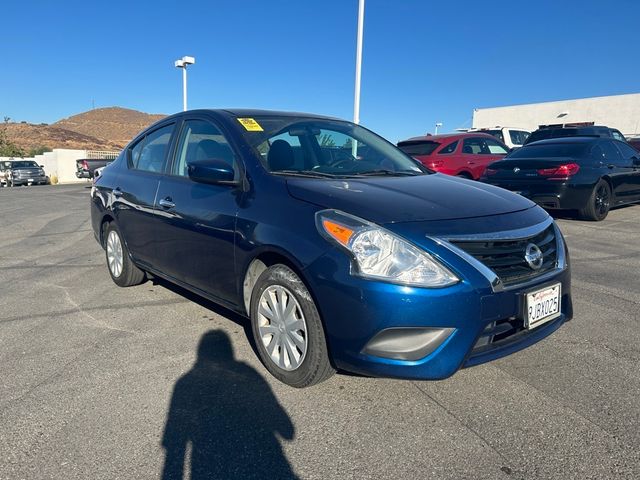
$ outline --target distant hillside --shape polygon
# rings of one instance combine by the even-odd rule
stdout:
[[[36,149],[44,148],[50,150],[57,148],[81,149],[94,150],[119,150],[123,147],[117,143],[83,134],[73,131],[46,125],[39,125],[23,123],[10,123],[6,126],[7,130],[7,137],[17,146],[27,152]]]
[[[117,107],[109,107],[107,108],[100,108],[81,113],[59,121],[53,124],[53,126],[104,140],[122,147],[128,143],[136,134],[151,124],[165,117],[161,114],[151,114],[129,109]]]

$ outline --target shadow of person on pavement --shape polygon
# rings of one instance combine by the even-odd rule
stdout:
[[[282,450],[279,437],[291,441],[294,437],[294,427],[286,412],[278,402],[270,387],[258,372],[245,363],[235,360],[232,345],[226,333],[220,330],[212,330],[202,336],[198,349],[197,359],[191,370],[179,379],[174,388],[162,441],[162,445],[166,452],[162,478],[167,480],[182,479],[186,466],[191,472],[191,479],[235,479],[257,478],[292,479],[296,478]]]

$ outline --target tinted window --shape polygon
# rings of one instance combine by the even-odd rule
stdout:
[[[486,155],[506,154],[507,150],[499,143],[497,141],[490,138],[478,137],[473,137],[463,139],[463,153],[472,154],[488,154]]]
[[[483,129],[483,133],[487,133],[493,136],[502,142],[504,142],[504,138],[502,130],[488,130],[484,131]]]
[[[408,155],[417,156],[426,155],[430,155],[434,150],[440,146],[440,143],[433,141],[423,141],[419,142],[402,142],[398,144],[398,148]]]
[[[526,141],[529,136],[529,132],[523,131],[514,130],[510,130],[509,133],[510,139],[512,144],[517,145],[523,145]]]
[[[612,164],[618,166],[625,166],[628,162],[624,161],[618,150],[615,146],[612,141],[605,141],[600,143],[600,147],[602,148],[604,161],[605,163]]]
[[[226,139],[217,127],[207,121],[201,120],[189,120],[184,123],[180,137],[175,162],[172,169],[173,174],[181,176],[188,176],[187,167],[188,163],[211,159],[223,160],[235,169],[235,162],[233,152]]]
[[[623,158],[631,160],[630,159],[634,156],[640,158],[640,153],[635,149],[631,146],[626,143],[622,142],[615,142],[615,144],[620,150],[622,154]]]
[[[509,158],[541,158],[564,157],[579,158],[584,157],[591,145],[586,143],[548,143],[550,144],[538,145],[528,145],[521,148],[510,153]]]
[[[163,170],[168,146],[174,126],[173,124],[161,128],[146,135],[146,137],[135,145],[131,150],[130,161],[130,167],[139,170],[154,172],[162,172]]]
[[[616,139],[621,141],[625,141],[625,139],[624,137],[618,130],[612,129],[611,132],[612,137]]]
[[[453,153],[456,150],[458,143],[457,139],[455,142],[451,143],[438,152],[438,154],[449,154]]]

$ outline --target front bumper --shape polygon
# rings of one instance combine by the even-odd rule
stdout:
[[[14,176],[11,180],[14,186],[18,186],[32,184],[47,184],[47,176],[24,176],[16,177]]]
[[[350,275],[349,260],[342,251],[333,249],[308,267],[305,271],[325,325],[330,353],[337,368],[365,375],[413,379],[442,379],[450,376],[461,368],[493,360],[530,346],[552,333],[573,315],[571,295],[570,268],[567,261],[565,267],[514,288],[497,289],[477,271],[457,258],[461,282],[442,289],[417,288],[367,280]],[[368,354],[372,341],[381,332],[390,329],[425,331],[425,327],[449,330],[436,348],[426,348],[427,354],[421,358],[406,360]],[[561,316],[530,331],[523,328],[524,300],[526,293],[556,283],[562,283]],[[512,329],[512,336],[495,336],[497,341],[487,342],[487,336],[499,325],[504,325],[507,321]],[[455,258],[446,256],[454,252],[444,252],[441,257],[450,267]]]

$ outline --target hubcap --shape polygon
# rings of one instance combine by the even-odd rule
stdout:
[[[108,266],[113,276],[117,278],[121,275],[123,268],[123,250],[120,238],[116,232],[112,230],[109,233],[107,241],[107,254]]]
[[[297,369],[303,362],[306,354],[308,345],[307,328],[302,310],[297,300],[289,290],[279,285],[271,285],[260,296],[258,311],[258,328],[260,339],[272,362],[280,368],[289,371]]]
[[[609,207],[609,194],[607,188],[603,185],[601,185],[596,192],[595,203],[596,210],[599,215],[603,215],[608,211]]]

